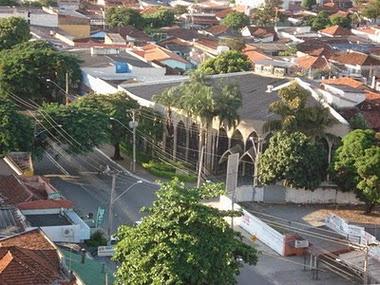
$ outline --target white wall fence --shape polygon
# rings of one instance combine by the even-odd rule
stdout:
[[[329,204],[333,203],[340,204],[362,204],[362,203],[353,192],[342,192],[332,188],[318,188],[313,191],[309,190],[288,188],[280,185],[272,185],[256,188],[250,185],[245,185],[237,187],[236,191],[236,201],[238,202],[251,201],[269,203],[280,203],[278,204],[286,203],[309,204]]]
[[[348,224],[345,220],[336,215],[331,215],[325,218],[325,223],[327,227],[333,230],[341,235],[346,237],[349,240],[354,243],[365,245],[375,243],[377,239],[372,235],[365,231],[365,228],[363,227]]]
[[[234,210],[241,210],[244,214],[240,217],[234,217],[234,224],[239,226],[249,233],[250,235],[254,236],[262,242],[271,248],[279,254],[284,256],[285,248],[284,250],[285,242],[284,244],[285,236],[271,227],[261,220],[242,208],[241,206],[235,203]],[[230,198],[226,196],[222,195],[219,202],[219,208],[223,210],[231,210],[232,206],[232,202]]]

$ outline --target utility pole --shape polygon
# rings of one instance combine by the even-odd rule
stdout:
[[[112,210],[113,204],[113,198],[115,190],[116,184],[116,173],[112,173],[112,184],[110,196],[109,202],[108,215],[108,227],[107,232],[109,240],[108,243],[111,244],[111,240],[113,221],[113,208]]]
[[[136,170],[136,128],[138,125],[138,123],[135,118],[135,110],[132,110],[132,120],[133,121],[129,122],[129,126],[133,129],[133,159],[132,168],[132,172],[135,172]]]
[[[199,188],[201,184],[201,177],[203,165],[204,155],[204,145],[202,145],[201,150],[199,163],[198,170],[197,187]]]

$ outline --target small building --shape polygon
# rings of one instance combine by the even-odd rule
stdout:
[[[70,10],[58,11],[58,28],[69,35],[75,38],[88,38],[90,35],[90,18],[76,11]]]
[[[267,27],[247,26],[246,26],[241,29],[241,35],[248,40],[251,40],[257,42],[273,42],[277,37],[276,33],[274,29],[275,28]]]
[[[126,40],[118,33],[105,33],[104,40],[104,44],[109,45],[126,45]]]
[[[57,284],[66,285],[77,284],[74,276],[70,274],[65,266],[62,255],[54,244],[42,230],[38,229],[29,231],[14,235],[6,238],[0,239],[0,262],[1,266],[0,277],[0,284],[5,284],[20,285],[31,284],[46,285]]]
[[[334,25],[321,30],[319,32],[321,35],[331,37],[343,37],[347,36],[352,35],[351,31],[342,27],[338,25]]]
[[[90,237],[90,227],[73,211],[73,203],[70,201],[61,199],[63,200],[37,200],[18,204],[18,207],[25,218],[27,225],[26,230],[31,230],[39,227],[52,241],[57,242],[79,243],[91,238]]]

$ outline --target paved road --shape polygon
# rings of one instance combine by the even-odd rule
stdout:
[[[108,208],[108,204],[111,186],[111,177],[98,173],[100,169],[104,169],[107,164],[113,169],[122,170],[97,152],[85,156],[71,155],[58,148],[56,152],[49,150],[50,156],[57,159],[59,167],[53,164],[45,154],[41,161],[35,163],[35,170],[36,174],[45,175],[50,175],[50,181],[66,198],[72,200],[77,211],[83,216],[93,213],[95,214],[98,207]],[[155,192],[158,188],[157,185],[144,182],[133,187],[118,201],[114,204],[114,214],[113,231],[115,231],[119,225],[126,224],[131,224],[141,219],[143,213],[139,212],[142,207],[150,206],[155,199]],[[273,285],[252,267],[248,266],[244,266],[238,279],[238,285],[245,285],[258,284],[263,285]],[[117,178],[115,198],[131,185],[137,181],[138,179],[127,174],[120,174]],[[67,171],[71,176],[63,175],[63,169]],[[107,218],[102,228],[107,229]]]
[[[50,157],[54,158],[58,162],[59,166],[55,165],[45,154],[42,160],[35,163],[35,170],[36,174],[45,175],[51,175],[51,182],[67,199],[72,200],[77,211],[83,216],[93,213],[95,214],[98,207],[108,209],[109,200],[111,189],[111,177],[100,173],[108,164],[111,169],[120,171],[116,179],[116,185],[114,198],[122,193],[139,179],[122,172],[121,168],[97,152],[84,156],[70,154],[58,148],[58,152],[49,150]],[[145,183],[135,185],[118,200],[115,202],[114,207],[113,232],[120,224],[132,224],[141,219],[142,215],[140,209],[151,205],[155,199],[155,191],[159,188],[155,184],[143,182]],[[107,217],[102,228],[107,229]],[[63,169],[72,176],[63,175]]]

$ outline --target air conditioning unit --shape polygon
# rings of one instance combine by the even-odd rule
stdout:
[[[74,235],[74,230],[70,228],[67,228],[63,229],[63,237],[67,238],[75,236]]]

